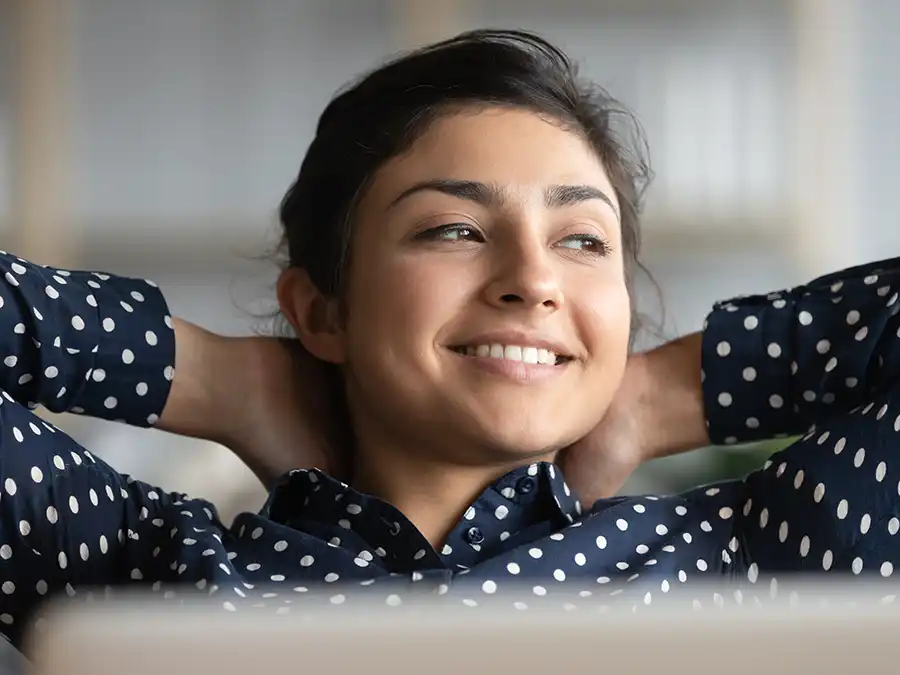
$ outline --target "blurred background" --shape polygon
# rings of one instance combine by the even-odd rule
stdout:
[[[216,331],[236,335],[269,328],[259,317],[273,307],[276,267],[263,257],[277,242],[276,206],[298,169],[319,114],[339,86],[401,50],[479,26],[533,29],[561,45],[596,80],[637,113],[645,128],[656,174],[645,217],[645,261],[662,289],[665,314],[649,284],[641,290],[641,308],[663,328],[642,338],[642,346],[698,328],[714,300],[793,285],[839,267],[900,254],[900,227],[892,200],[900,166],[895,120],[900,119],[900,90],[894,68],[900,61],[900,2],[884,0],[301,0],[0,0],[0,246],[40,263],[154,278],[163,287],[174,313]],[[258,510],[265,494],[250,473],[222,446],[65,415],[55,422],[120,470],[150,482],[214,500],[227,520],[240,509]],[[707,450],[645,466],[625,488],[631,492],[667,492],[747,471],[775,446]]]

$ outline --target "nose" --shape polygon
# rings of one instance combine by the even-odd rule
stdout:
[[[552,254],[543,243],[520,243],[502,252],[495,264],[496,272],[488,286],[487,291],[488,302],[494,306],[503,309],[540,310],[547,313],[558,311],[563,305],[564,298],[558,272],[554,266],[551,258]]]

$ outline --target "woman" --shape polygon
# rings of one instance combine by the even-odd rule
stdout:
[[[325,603],[350,605],[364,591],[397,605],[417,590],[474,606],[497,596],[520,607],[579,603],[593,595],[643,598],[703,579],[727,579],[742,587],[785,571],[874,571],[888,577],[900,555],[895,437],[900,430],[895,385],[898,371],[897,260],[846,271],[797,289],[716,305],[704,332],[628,359],[631,320],[630,285],[637,259],[640,168],[612,131],[617,110],[604,94],[580,86],[566,57],[537,37],[483,30],[408,55],[371,74],[330,103],[281,213],[291,262],[278,283],[279,304],[307,353],[303,378],[293,377],[287,350],[276,340],[225,340],[170,318],[164,298],[151,282],[46,268],[4,254],[0,317],[6,353],[0,414],[0,626],[17,641],[33,608],[47,594],[139,582],[170,596],[186,585],[218,597],[226,610],[250,603],[284,611],[313,587],[328,587]],[[122,476],[31,412],[32,404],[222,440],[235,448],[274,489],[260,514],[241,514],[228,528],[210,504]],[[565,450],[565,471],[586,497],[608,492],[640,460],[697,446],[802,432],[817,428],[746,479],[667,497],[611,498],[583,508],[553,461]],[[353,432],[346,466],[334,446],[320,443],[317,420],[338,413],[322,384],[335,374]],[[351,487],[320,469],[345,472]]]

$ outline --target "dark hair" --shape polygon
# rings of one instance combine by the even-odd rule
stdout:
[[[378,170],[385,162],[407,150],[436,118],[458,109],[476,106],[504,106],[529,110],[545,115],[586,138],[604,165],[619,202],[627,282],[630,290],[639,265],[641,197],[650,177],[641,131],[635,117],[602,89],[580,80],[576,67],[562,51],[536,35],[521,31],[475,30],[401,56],[365,76],[335,97],[324,111],[297,178],[279,207],[288,265],[304,268],[320,291],[331,296],[340,293],[348,260],[354,210]]]

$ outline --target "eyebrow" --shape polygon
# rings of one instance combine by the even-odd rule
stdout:
[[[506,193],[500,186],[474,181],[443,179],[434,179],[420,182],[410,187],[393,200],[388,209],[392,208],[405,199],[420,192],[433,191],[473,202],[486,207],[498,206],[508,201]],[[549,208],[559,208],[598,199],[607,204],[619,218],[619,213],[612,199],[600,189],[589,185],[552,185],[545,190],[545,205]]]

